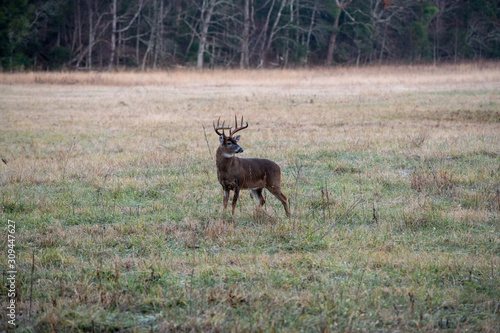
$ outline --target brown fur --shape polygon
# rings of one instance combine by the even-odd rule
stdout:
[[[265,202],[261,192],[265,188],[281,201],[284,207],[287,217],[289,217],[288,201],[281,191],[281,172],[280,168],[276,163],[266,159],[248,158],[240,158],[236,157],[235,149],[227,146],[230,141],[233,145],[241,149],[237,144],[234,138],[224,136],[218,149],[217,148],[216,161],[218,179],[223,188],[224,194],[223,202],[224,210],[227,206],[229,198],[229,191],[233,190],[234,194],[232,204],[232,213],[234,214],[235,207],[239,196],[240,189],[251,189],[254,195],[259,201],[259,206],[263,206]],[[232,156],[227,158],[226,154]]]

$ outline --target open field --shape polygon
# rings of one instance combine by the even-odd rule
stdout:
[[[500,326],[500,64],[493,63],[478,65],[282,71],[183,71],[144,73],[52,73],[0,74],[0,209],[3,282],[7,285],[8,220],[15,221],[16,281],[16,319],[21,331],[45,332],[256,331],[472,331],[499,332]],[[260,157],[274,160],[282,167],[283,191],[290,201],[292,217],[287,220],[280,202],[267,193],[265,212],[259,211],[248,192],[242,191],[234,217],[228,212],[221,216],[222,192],[217,180],[214,155],[219,141],[211,126],[218,117],[231,122],[235,114],[244,116],[250,127],[241,132],[242,157]],[[0,311],[0,331],[10,328],[6,312]],[[7,289],[2,288],[2,310],[8,306]]]

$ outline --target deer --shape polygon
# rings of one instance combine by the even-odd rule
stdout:
[[[248,122],[243,127],[243,115],[241,118],[240,127],[238,127],[238,122],[235,114],[235,127],[225,127],[225,121],[220,125],[220,116],[217,122],[217,126],[213,121],[213,126],[216,133],[219,137],[220,143],[216,153],[216,158],[217,176],[223,190],[223,213],[227,207],[231,190],[234,191],[232,203],[232,215],[234,215],[236,204],[239,197],[240,190],[251,190],[253,196],[258,202],[259,207],[262,208],[265,203],[262,193],[264,188],[273,194],[282,204],[285,210],[286,215],[289,219],[290,216],[287,197],[281,192],[281,170],[278,164],[268,159],[252,158],[239,158],[235,156],[245,151],[238,144],[241,135],[233,136],[238,132],[248,127]],[[225,130],[229,130],[229,135],[225,135]]]

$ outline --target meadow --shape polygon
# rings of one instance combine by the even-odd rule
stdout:
[[[8,285],[8,220],[15,221],[16,323],[20,332],[162,332],[172,331],[235,332],[396,332],[461,331],[498,332],[500,328],[500,65],[496,63],[474,63],[460,65],[241,71],[237,70],[98,73],[0,73],[0,210],[3,284]],[[222,193],[215,167],[215,154],[219,141],[211,125],[220,117],[231,124],[235,115],[243,116],[250,126],[241,133],[242,157],[269,158],[282,168],[282,189],[290,202],[291,218],[287,220],[280,202],[267,192],[265,210],[259,210],[249,191],[242,191],[233,217],[228,210],[221,215]],[[0,312],[0,331],[13,330],[4,311]],[[8,306],[7,288],[1,290],[2,311]]]

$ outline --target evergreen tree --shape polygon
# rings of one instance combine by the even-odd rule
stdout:
[[[0,67],[4,69],[10,69],[20,67],[26,67],[30,65],[31,61],[28,55],[28,37],[30,30],[30,20],[33,10],[32,6],[28,5],[28,0],[4,0],[0,6]]]

